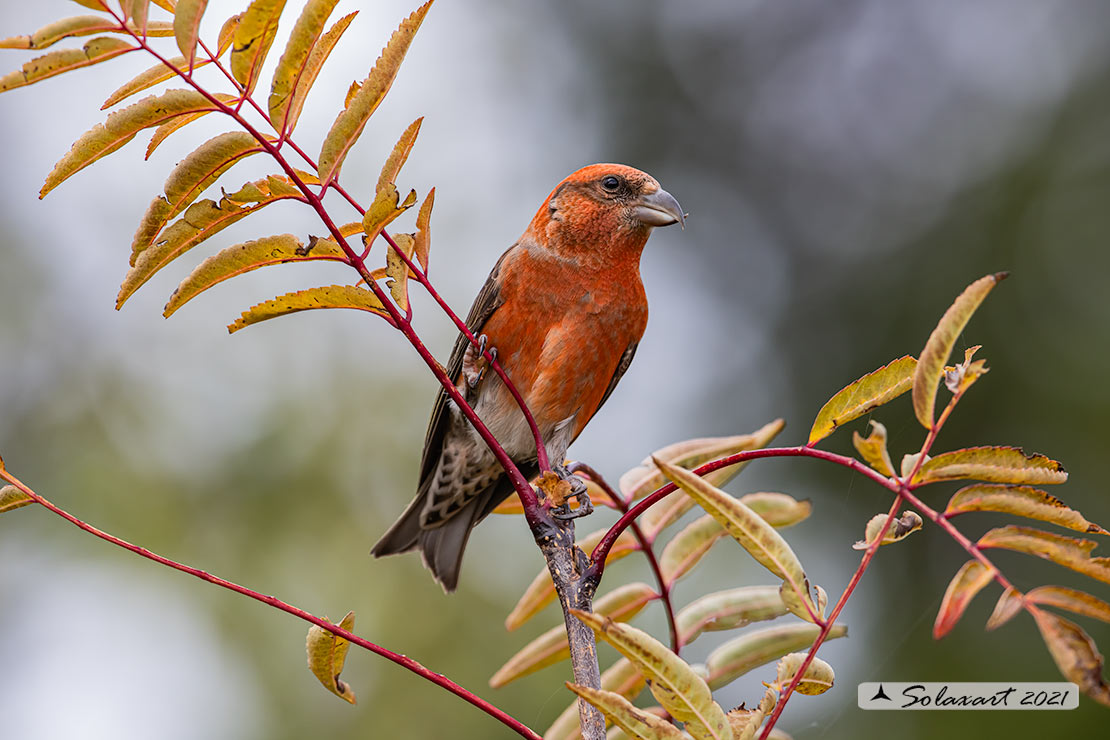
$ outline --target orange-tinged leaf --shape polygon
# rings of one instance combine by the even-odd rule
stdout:
[[[831,434],[839,427],[898,397],[910,389],[917,362],[912,356],[906,355],[858,379],[834,395],[820,410],[811,429],[808,444],[812,445]]]
[[[573,609],[573,614],[625,657],[632,661],[649,682],[649,687],[656,699],[674,718],[684,723],[686,731],[698,740],[731,740],[732,735],[725,713],[713,699],[707,683],[685,662],[652,636],[630,625],[618,623],[604,617]]]
[[[576,684],[568,681],[565,686],[600,711],[610,723],[630,734],[635,738],[648,738],[652,740],[680,740],[688,736],[668,721],[634,705],[619,694]]]
[[[659,560],[660,568],[665,584],[673,584],[693,569],[709,551],[716,542],[726,534],[721,524],[708,513],[688,525],[671,539],[664,548]]]
[[[544,569],[538,573],[505,621],[505,629],[512,632],[556,599],[556,592],[548,571]],[[638,549],[638,545],[630,530],[625,530],[615,541],[606,558],[607,565],[630,554]],[[579,540],[576,544],[584,552],[591,555],[608,529],[599,529]]]
[[[895,471],[887,447],[887,431],[884,425],[876,421],[870,420],[871,431],[868,437],[864,438],[857,432],[853,432],[853,444],[864,460],[876,471],[887,477],[894,477]]]
[[[401,170],[413,148],[424,117],[420,117],[408,126],[391,152],[382,168],[377,185],[376,190],[380,192],[390,183],[395,184]]]
[[[809,500],[798,500],[784,493],[772,492],[755,492],[740,496],[739,500],[766,521],[770,525],[778,529],[793,526],[809,517],[812,510],[812,506]]]
[[[176,0],[151,0],[154,4],[167,11],[173,14],[176,10]]]
[[[284,8],[286,0],[253,0],[247,10],[243,13],[235,33],[230,60],[231,73],[249,95],[256,85],[262,68],[277,31],[280,16]]]
[[[20,70],[0,77],[0,92],[28,85],[74,70],[103,62],[139,48],[123,40],[110,37],[98,37],[89,41],[80,49],[69,49],[47,53],[25,63]]]
[[[274,72],[268,104],[270,119],[275,130],[282,132],[285,128],[285,120],[292,94],[300,77],[304,71],[312,50],[317,43],[338,0],[308,0],[292,31],[284,51]]]
[[[160,62],[135,77],[114,91],[101,106],[102,110],[113,106],[130,96],[165,81],[175,78],[178,70],[187,71],[188,67],[188,60],[184,57],[174,57],[166,61],[171,67]],[[193,66],[198,68],[210,63],[208,60],[201,60]]]
[[[747,586],[705,595],[686,606],[676,616],[676,625],[683,644],[688,644],[705,631],[722,631],[743,627],[753,622],[773,619],[786,614],[788,610],[783,602],[778,586]]]
[[[801,564],[794,552],[778,532],[757,514],[740,501],[709,484],[691,472],[660,460],[655,460],[658,467],[699,505],[715,518],[738,543],[758,562],[789,584],[801,602],[817,610],[808,582]]]
[[[325,688],[351,704],[356,704],[355,694],[348,684],[339,678],[343,668],[350,643],[345,639],[314,624],[310,627],[306,641],[306,648],[309,668]],[[350,611],[340,622],[338,626],[350,632],[354,625],[354,612]]]
[[[920,516],[916,512],[910,511],[904,511],[901,517],[895,517],[882,538],[880,545],[887,545],[898,541],[921,529],[923,522]],[[853,549],[862,550],[867,549],[878,536],[889,515],[884,513],[876,515],[869,520],[865,528],[865,535],[864,539],[855,543]]]
[[[150,0],[120,0],[120,5],[125,17],[133,22],[136,27],[140,29],[144,28],[147,23],[147,19]]]
[[[430,254],[430,217],[434,202],[435,189],[433,186],[428,193],[420,207],[416,221],[417,230],[414,251],[417,260],[425,274],[427,274]]]
[[[86,8],[98,11],[107,12],[108,8],[104,4],[107,0],[102,1],[100,0],[71,0],[74,2]]]
[[[1028,592],[1026,596],[1026,601],[1040,605],[1065,609],[1077,614],[1110,623],[1110,604],[1082,591],[1066,587],[1049,585],[1035,588]]]
[[[339,19],[315,44],[297,79],[297,83],[288,99],[288,103],[283,104],[285,120],[284,129],[287,134],[293,130],[298,120],[306,98],[325,62],[337,43],[358,13],[355,11]],[[272,118],[273,124],[279,130],[280,122]]]
[[[6,485],[0,488],[0,513],[2,513],[34,503],[34,500],[20,489],[13,485]]]
[[[370,117],[384,98],[395,78],[400,65],[433,0],[429,0],[401,23],[400,27],[395,31],[366,79],[355,94],[349,98],[344,109],[337,117],[325,139],[318,160],[320,181],[327,184],[337,176],[350,149],[357,140]]]
[[[979,279],[966,288],[948,309],[930,336],[921,354],[913,379],[912,397],[916,417],[926,429],[932,429],[935,415],[935,404],[938,386],[944,374],[945,366],[957,339],[972,316],[986,296],[996,284],[1006,277],[1008,273],[996,273]]]
[[[194,62],[196,48],[199,35],[200,24],[207,5],[208,0],[180,0],[174,16],[173,29],[176,42],[184,60],[187,68]]]
[[[228,326],[229,333],[233,333],[249,326],[272,318],[306,310],[333,308],[353,309],[367,311],[390,319],[388,312],[374,294],[370,291],[356,286],[334,285],[289,293],[256,305],[244,312],[240,318]]]
[[[403,311],[407,311],[409,306],[408,297],[408,280],[410,273],[406,264],[396,250],[391,245],[387,252],[387,261],[385,269],[387,280],[386,284],[397,306]],[[397,233],[392,237],[396,245],[405,256],[411,259],[413,252],[415,240],[415,235]]]
[[[1023,595],[1011,587],[1007,587],[996,604],[994,609],[985,626],[987,631],[996,629],[1012,619],[1024,606]]]
[[[737,678],[761,666],[776,660],[785,655],[811,646],[822,629],[815,624],[792,623],[749,631],[724,643],[710,653],[706,660],[708,675],[707,681],[710,687],[715,690],[727,685]],[[831,628],[827,639],[839,638],[847,634],[847,626],[837,623]]]
[[[948,517],[967,512],[984,511],[1007,513],[1048,522],[1077,531],[1089,533],[1108,534],[1105,529],[1085,519],[1080,512],[1071,509],[1058,499],[1042,490],[1026,486],[1014,486],[998,484],[975,484],[957,491],[950,500],[944,514]]]
[[[1067,473],[1059,462],[1038,454],[1027,455],[1019,448],[1003,446],[985,446],[961,449],[936,455],[923,464],[912,480],[916,484],[963,479],[976,479],[990,482],[1020,484],[1058,484],[1067,481]]]
[[[814,657],[794,689],[799,693],[805,695],[819,695],[832,688],[835,682],[835,675],[831,666],[819,658]],[[780,658],[776,668],[777,674],[773,687],[781,692],[787,688],[794,679],[806,658],[808,654],[801,652],[794,652]]]
[[[1091,557],[1091,553],[1097,545],[1095,541],[1068,537],[1027,527],[1009,525],[1004,527],[993,529],[984,534],[977,543],[980,548],[1002,548],[1030,554],[1053,562],[1106,583],[1110,583],[1110,557]]]
[[[215,106],[209,109],[178,116],[157,127],[148,145],[145,155],[145,159],[149,159],[159,145],[170,135],[186,125],[216,110]],[[236,96],[224,93],[215,93],[214,97],[224,104],[237,100]]]
[[[363,220],[364,241],[367,245],[371,245],[385,227],[399,216],[416,202],[416,193],[412,190],[403,202],[399,202],[399,194],[394,184],[390,183],[378,191],[372,204],[365,212]]]
[[[959,570],[948,585],[935,621],[933,632],[934,639],[941,639],[955,626],[976,594],[993,580],[995,572],[976,560],[969,560]]]
[[[109,115],[105,122],[94,127],[80,137],[70,150],[54,167],[40,192],[41,198],[70,176],[129,142],[143,129],[159,126],[175,117],[204,110],[213,110],[216,106],[199,93],[191,90],[171,90],[157,96],[150,96]]]
[[[569,657],[569,647],[565,625],[559,624],[530,642],[512,657],[490,678],[489,685],[493,688],[498,688],[516,679],[535,672]],[[654,589],[646,584],[638,582],[624,585],[597,599],[594,605],[595,613],[623,622],[629,621],[651,601],[658,597]]]
[[[164,316],[168,317],[188,301],[205,290],[227,279],[266,266],[299,261],[322,260],[344,261],[346,254],[331,240],[311,239],[307,247],[292,234],[283,234],[246,242],[225,249],[203,261],[175,290],[164,310]]]
[[[1052,656],[1064,678],[1078,685],[1080,689],[1092,699],[1104,705],[1110,706],[1110,689],[1103,677],[1103,658],[1093,640],[1077,625],[1052,613],[1037,609],[1031,613]]]
[[[0,40],[0,48],[39,50],[46,48],[66,38],[104,33],[126,33],[114,19],[101,16],[76,16],[59,20],[47,25],[30,35],[12,37]],[[148,36],[166,36],[173,33],[166,23],[150,23],[148,29]],[[138,30],[133,25],[131,30]]]

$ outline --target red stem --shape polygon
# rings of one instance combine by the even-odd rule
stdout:
[[[446,677],[427,668],[415,660],[393,652],[312,614],[272,596],[262,594],[204,571],[175,561],[123,540],[88,524],[36,493],[8,472],[0,470],[0,477],[17,487],[37,503],[86,532],[147,559],[258,601],[314,624],[361,647],[393,662],[449,691],[502,722],[523,737],[533,740],[542,740],[538,734],[494,705],[484,700]]]

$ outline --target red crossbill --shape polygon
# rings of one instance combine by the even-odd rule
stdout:
[[[648,309],[638,262],[652,228],[685,221],[680,205],[651,175],[620,164],[594,164],[572,173],[551,192],[520,239],[501,256],[474,302],[466,322],[469,329],[493,353],[532,413],[552,463],[563,463],[567,449],[612,392],[629,365],[646,326]],[[456,587],[462,555],[471,530],[515,489],[487,446],[442,389],[434,406],[424,446],[417,496],[372,550],[378,557],[419,548],[434,577],[450,592]],[[460,332],[447,365],[447,373],[528,480],[538,473],[536,446],[525,417],[500,378],[487,370],[480,352]]]

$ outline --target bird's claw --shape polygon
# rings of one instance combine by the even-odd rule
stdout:
[[[469,344],[464,354],[463,365],[463,373],[468,391],[475,391],[481,382],[490,364],[484,357],[487,349],[488,337],[482,333],[478,338],[477,348],[474,344]],[[497,348],[489,348],[489,355],[495,361],[497,357]]]
[[[552,469],[560,478],[572,487],[563,504],[552,509],[551,514],[554,518],[562,520],[570,520],[580,518],[591,514],[593,510],[592,502],[589,496],[586,484],[578,476],[571,474],[564,466],[556,466]],[[571,509],[570,504],[570,499],[576,499],[579,504],[578,509]]]

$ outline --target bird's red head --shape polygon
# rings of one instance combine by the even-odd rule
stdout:
[[[640,253],[652,227],[679,223],[684,225],[684,215],[678,202],[650,175],[634,168],[618,164],[593,164],[572,173],[554,189],[537,213],[524,237],[566,257],[582,257],[600,252]]]

